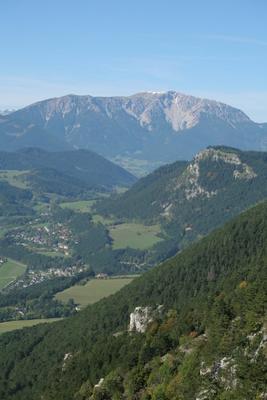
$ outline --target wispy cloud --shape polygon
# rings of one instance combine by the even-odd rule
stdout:
[[[210,35],[205,35],[201,37],[205,39],[206,39],[223,41],[228,42],[243,44],[253,45],[262,46],[267,46],[267,41],[257,39],[248,37],[235,36],[227,35],[214,34]]]

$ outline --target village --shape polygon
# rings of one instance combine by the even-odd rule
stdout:
[[[19,288],[26,288],[30,286],[36,285],[48,280],[51,280],[57,278],[72,277],[76,276],[81,273],[85,272],[88,267],[87,265],[73,265],[64,269],[58,268],[50,268],[47,270],[40,270],[36,271],[31,269],[22,276],[16,280],[11,283],[6,289],[11,290]]]
[[[72,231],[62,223],[56,223],[38,224],[38,219],[34,225],[31,221],[28,227],[24,228],[17,228],[10,231],[6,237],[11,239],[17,244],[39,252],[47,252],[49,251],[56,252],[65,256],[70,256],[70,245],[73,239]],[[77,244],[77,241],[74,243]]]

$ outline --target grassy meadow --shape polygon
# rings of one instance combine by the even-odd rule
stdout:
[[[0,290],[3,288],[8,284],[24,273],[26,269],[26,265],[10,259],[8,259],[8,261],[1,265],[0,266]]]
[[[8,182],[11,185],[22,189],[26,189],[27,187],[27,185],[20,177],[29,171],[7,170],[0,170],[0,180]]]
[[[159,225],[147,226],[140,223],[124,223],[115,225],[110,228],[109,233],[113,240],[113,249],[120,249],[130,247],[136,249],[144,250],[151,247],[155,244],[162,240],[158,235],[161,231]]]
[[[29,327],[42,323],[51,323],[60,320],[60,318],[51,318],[49,319],[42,319],[24,320],[12,321],[4,322],[0,323],[0,335],[6,332],[9,332],[14,330],[21,329],[25,327]]]
[[[115,293],[127,284],[131,282],[134,278],[132,275],[127,277],[123,277],[104,279],[93,279],[88,282],[84,285],[76,285],[69,288],[57,294],[56,297],[59,300],[66,302],[72,298],[78,304],[82,307],[92,304],[98,301],[103,298]]]
[[[93,213],[92,210],[93,205],[95,204],[97,200],[92,199],[94,200],[85,200],[69,202],[63,202],[59,205],[63,208],[71,209],[72,210],[77,212],[86,213],[92,213],[93,222],[97,223],[101,223],[105,225],[109,225],[115,222],[112,218],[106,218],[100,215],[96,214]]]
[[[92,206],[95,204],[96,200],[80,200],[82,201],[64,202],[59,205],[63,208],[67,208],[70,209],[74,211],[81,212],[91,212]]]

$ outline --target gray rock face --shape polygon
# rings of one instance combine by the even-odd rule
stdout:
[[[71,353],[67,353],[64,355],[62,367],[62,371],[66,370],[68,362],[73,358],[73,354]]]
[[[130,318],[129,331],[132,332],[137,332],[144,333],[146,330],[149,323],[153,321],[152,313],[152,309],[149,307],[136,307],[133,313],[130,314]]]
[[[202,366],[200,370],[200,376],[204,377],[208,377],[211,381],[216,382],[221,385],[228,390],[236,388],[238,382],[237,379],[237,368],[234,359],[228,357],[224,357],[216,362],[211,366],[205,366],[202,362]]]
[[[200,168],[201,162],[220,163],[226,165],[235,166],[232,173],[232,177],[236,180],[244,180],[248,181],[253,179],[257,177],[257,175],[254,171],[252,167],[245,163],[241,161],[240,157],[238,153],[231,152],[222,150],[222,149],[209,148],[200,152],[196,155],[192,161],[188,166],[184,174],[184,179],[176,186],[179,188],[184,186],[185,194],[187,200],[193,199],[197,197],[203,197],[210,198],[216,195],[219,192],[215,190],[209,191],[202,187],[199,182],[200,174]]]
[[[101,97],[69,95],[39,102],[6,116],[0,126],[0,144],[2,149],[11,150],[28,145],[39,145],[43,147],[86,148],[97,152],[109,158],[120,156],[166,162],[178,159],[187,159],[200,150],[209,145],[225,145],[247,149],[262,150],[267,147],[267,124],[257,124],[241,111],[225,104],[210,100],[190,96],[173,91],[163,93],[151,92],[140,93],[127,97]]]
[[[144,333],[146,330],[149,324],[157,317],[162,316],[163,306],[158,306],[157,309],[151,309],[153,308],[146,306],[148,307],[136,307],[134,311],[130,315],[129,333],[130,332],[135,332]]]

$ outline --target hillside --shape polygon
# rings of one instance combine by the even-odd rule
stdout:
[[[10,151],[29,146],[41,147],[51,150],[78,148],[84,148],[92,150],[109,158],[117,158],[123,162],[123,160],[147,160],[151,162],[168,162],[180,159],[189,159],[197,152],[209,145],[225,145],[244,149],[259,150],[266,150],[266,141],[267,135],[266,124],[257,124],[241,111],[222,103],[183,94],[173,91],[160,93],[156,92],[148,92],[140,93],[127,97],[100,97],[71,95],[42,101],[31,105],[1,118],[0,123],[0,140],[1,148]]]
[[[122,219],[139,220],[148,223],[160,223],[170,237],[175,237],[179,247],[208,233],[208,232],[257,202],[267,198],[267,152],[246,152],[231,148],[223,147],[209,147],[196,155],[191,162],[177,162],[160,168],[146,177],[141,179],[126,192],[119,196],[101,201],[96,206],[96,211],[105,215],[112,215]]]
[[[248,211],[165,263],[139,278],[116,294],[84,310],[74,317],[52,325],[44,325],[0,336],[0,396],[6,400],[16,400],[121,399],[163,399],[167,400],[212,399],[263,399],[266,395],[266,324],[265,326],[267,241],[267,202]],[[135,310],[131,317],[131,329],[138,316],[141,327],[127,334],[131,314],[138,305],[146,308]],[[104,378],[95,386],[100,378]]]
[[[80,194],[91,189],[98,190],[109,190],[118,186],[128,187],[137,180],[134,176],[122,168],[99,155],[88,150],[78,150],[54,152],[50,152],[37,148],[29,148],[14,152],[0,152],[0,170],[12,171],[13,170],[26,172],[17,179],[42,193],[50,192],[69,195],[76,192]]]
[[[17,215],[32,214],[32,211],[29,206],[29,203],[33,196],[32,192],[29,190],[22,189],[11,185],[7,182],[0,180],[0,213],[1,217],[6,216]]]

